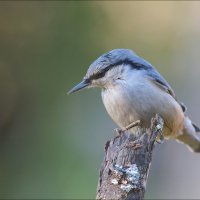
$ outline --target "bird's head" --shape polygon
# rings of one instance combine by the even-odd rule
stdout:
[[[114,49],[104,54],[94,61],[90,66],[83,80],[69,91],[68,94],[76,92],[85,88],[93,87],[97,87],[104,88],[109,87],[109,86],[126,79],[131,69],[132,70],[146,70],[152,67],[151,64],[135,54],[132,50],[126,49]]]

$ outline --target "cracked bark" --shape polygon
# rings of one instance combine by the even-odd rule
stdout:
[[[157,115],[152,119],[151,126],[147,130],[138,126],[134,128],[136,134],[130,134],[129,132],[125,132],[119,136],[112,139],[106,143],[105,148],[105,153],[104,160],[101,167],[99,176],[99,180],[97,190],[97,194],[96,199],[121,199],[126,200],[130,199],[135,200],[144,199],[148,175],[149,170],[152,158],[152,154],[157,136],[162,133],[163,123],[162,118]]]

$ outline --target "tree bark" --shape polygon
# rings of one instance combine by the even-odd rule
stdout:
[[[158,135],[162,136],[163,121],[162,118],[157,115],[152,119],[151,126],[147,129],[138,126],[133,129],[135,130],[134,134],[127,131],[111,140],[106,143],[105,148],[105,155],[100,172],[96,199],[121,199],[126,200],[130,199],[135,200],[144,199],[144,197],[150,164],[152,159],[152,153],[155,145],[154,145]]]

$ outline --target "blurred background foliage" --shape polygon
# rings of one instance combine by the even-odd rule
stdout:
[[[163,74],[173,87],[177,95],[188,107],[188,113],[196,123],[200,125],[200,95],[199,91],[200,77],[200,63],[199,59],[200,51],[200,2],[179,2],[175,1],[151,2],[144,1],[122,2],[108,2],[90,1],[84,2],[68,1],[64,2],[49,1],[14,1],[8,2],[0,1],[0,128],[0,198],[44,198],[48,199],[55,198],[94,198],[96,189],[99,168],[103,158],[103,148],[106,141],[113,136],[113,130],[116,126],[107,115],[102,103],[99,90],[90,90],[69,96],[65,93],[75,84],[81,80],[91,62],[103,53],[115,48],[130,48],[149,61]],[[168,141],[156,147],[147,188],[146,198],[187,198],[200,198],[199,182],[200,178],[199,168],[200,164],[200,155],[190,153],[184,146],[173,141]]]

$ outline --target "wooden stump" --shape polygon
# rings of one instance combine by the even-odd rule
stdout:
[[[152,154],[154,148],[154,144],[156,140],[158,135],[162,133],[163,123],[162,118],[157,115],[152,119],[151,128],[145,129],[139,126],[135,127],[135,134],[131,133],[127,131],[111,140],[106,143],[105,148],[105,156],[100,170],[99,181],[97,189],[97,194],[96,199],[144,199],[144,197],[150,164],[151,164]]]

